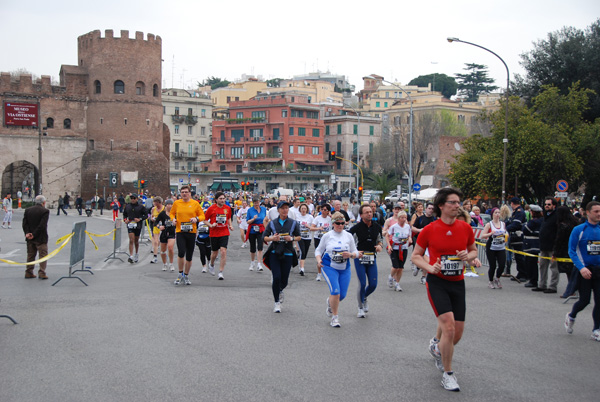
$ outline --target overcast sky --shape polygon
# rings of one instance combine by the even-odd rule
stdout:
[[[301,1],[241,0],[206,1],[202,0],[125,0],[78,1],[72,0],[0,0],[0,41],[2,53],[0,71],[8,72],[23,68],[37,75],[50,75],[57,79],[61,64],[77,65],[77,37],[96,29],[113,29],[118,37],[121,29],[128,29],[132,38],[137,30],[162,36],[163,87],[188,87],[211,76],[234,80],[245,74],[261,75],[265,78],[286,78],[319,70],[346,75],[357,90],[362,89],[362,76],[376,74],[405,84],[416,76],[435,72],[451,75],[461,72],[465,63],[487,64],[491,76],[501,88],[506,84],[506,74],[502,63],[490,53],[466,44],[446,42],[449,36],[476,43],[494,51],[506,61],[512,76],[522,72],[519,55],[532,49],[532,43],[565,26],[584,29],[600,16],[600,0],[453,0],[407,1],[403,0],[361,1],[305,0]]]

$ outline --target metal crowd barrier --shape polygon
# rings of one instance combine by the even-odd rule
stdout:
[[[82,222],[77,222],[73,224],[73,235],[71,241],[71,248],[69,268],[69,274],[60,278],[51,285],[54,286],[63,279],[79,279],[85,286],[89,286],[79,277],[72,274],[75,272],[88,272],[94,274],[89,270],[84,267],[86,233],[86,221]],[[74,270],[72,269],[81,262],[81,268]]]
[[[121,242],[122,224],[123,223],[122,219],[117,219],[114,224],[113,247],[113,252],[103,261],[105,262],[111,259],[118,259],[122,262],[125,262],[116,255],[118,254],[123,254],[127,255],[129,254],[120,250],[121,246]]]

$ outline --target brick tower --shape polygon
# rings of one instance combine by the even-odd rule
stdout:
[[[105,37],[97,30],[78,37],[78,66],[87,73],[87,149],[82,160],[81,189],[84,199],[90,199],[96,192],[96,173],[98,178],[98,193],[103,185],[108,192],[125,193],[134,191],[133,180],[144,179],[148,184],[147,189],[150,193],[165,196],[169,191],[169,175],[168,150],[164,149],[164,135],[170,135],[163,131],[163,113],[161,95],[161,37],[148,33],[146,41],[142,32],[136,32],[134,39],[130,39],[128,30],[121,30],[120,37],[113,37],[113,30],[105,30]],[[109,188],[109,172],[118,172],[117,188]]]

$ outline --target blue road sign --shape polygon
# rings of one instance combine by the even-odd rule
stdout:
[[[179,179],[179,182],[182,183],[183,183],[183,179]]]
[[[413,186],[413,191],[420,191],[421,187],[422,186],[418,183],[414,183]]]

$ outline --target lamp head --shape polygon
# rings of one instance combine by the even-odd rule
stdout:
[[[451,43],[454,41],[459,41],[461,40],[455,37],[448,37],[447,40],[450,44]]]

